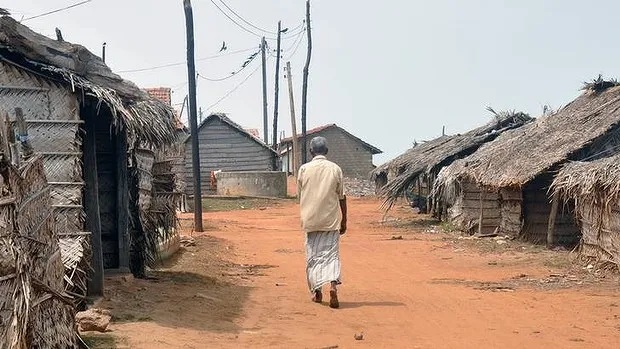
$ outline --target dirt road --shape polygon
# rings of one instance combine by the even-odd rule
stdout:
[[[191,246],[176,260],[154,274],[157,280],[109,281],[109,296],[104,306],[112,309],[116,320],[111,329],[119,348],[468,348],[620,348],[620,297],[618,281],[593,277],[579,268],[570,268],[568,262],[571,257],[568,252],[552,252],[511,241],[458,239],[456,235],[424,231],[429,229],[425,221],[410,221],[413,216],[404,208],[396,209],[384,223],[376,200],[354,199],[350,201],[349,231],[341,242],[344,283],[340,291],[341,309],[333,310],[326,306],[311,303],[305,284],[303,238],[299,230],[297,206],[292,201],[252,210],[209,213],[205,216],[209,234],[196,237],[196,246]],[[354,334],[363,332],[363,340],[354,340]]]

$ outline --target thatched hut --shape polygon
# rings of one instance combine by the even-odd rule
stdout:
[[[384,187],[382,193],[386,200],[384,205],[388,208],[399,198],[413,190],[417,191],[417,195],[428,195],[437,174],[441,169],[456,160],[467,156],[471,154],[484,144],[493,140],[506,131],[521,127],[532,120],[528,114],[512,112],[508,113],[495,113],[493,120],[482,126],[463,134],[447,136],[442,136],[431,141],[415,146],[402,155],[372,171],[372,176],[376,177],[383,173],[394,176]]]
[[[576,217],[579,221],[581,229],[580,253],[587,258],[603,265],[608,264],[620,270],[620,155],[589,162],[572,162],[563,167],[556,176],[552,184],[552,191],[558,194],[565,204],[574,205]]]
[[[444,198],[453,209],[466,212],[464,221],[478,226],[479,231],[497,231],[504,234],[518,235],[535,243],[547,240],[548,244],[558,243],[569,245],[579,241],[579,229],[574,219],[572,205],[560,205],[548,195],[550,185],[560,166],[570,160],[592,160],[617,153],[620,146],[620,88],[616,84],[599,79],[585,87],[584,93],[559,111],[544,115],[534,122],[517,129],[506,132],[468,157],[455,162],[440,173],[435,184],[436,196]],[[464,187],[473,183],[478,192],[479,205],[464,205],[476,201],[475,197],[460,202],[453,199],[459,197]],[[492,207],[487,204],[489,195],[495,203]],[[493,218],[487,221],[484,217]]]
[[[83,264],[83,255],[89,251],[85,243],[92,242],[92,266],[94,270],[89,287],[94,294],[102,293],[103,269],[130,270],[130,241],[140,238],[157,241],[159,232],[132,229],[129,225],[143,218],[136,214],[136,200],[131,200],[129,195],[135,171],[129,170],[138,149],[156,150],[176,141],[173,110],[112,72],[103,61],[82,46],[48,38],[36,33],[6,15],[0,18],[0,105],[14,120],[17,108],[22,109],[26,122],[30,141],[35,152],[43,156],[46,174],[51,187],[57,230],[67,271],[68,286],[79,288],[74,292],[83,294],[85,290],[84,275],[89,268]]]

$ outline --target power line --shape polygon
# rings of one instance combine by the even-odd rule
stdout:
[[[231,21],[243,30],[257,37],[261,38],[263,36],[261,35],[256,33],[242,25],[234,19],[219,6],[214,0],[210,0],[211,3],[223,14]]]
[[[243,64],[239,70],[233,72],[229,75],[221,78],[212,78],[206,77],[198,73],[197,76],[205,80],[210,81],[217,82],[226,80],[236,76],[239,72],[243,71],[245,68],[249,66],[252,61],[256,59],[256,58],[260,52],[261,51],[256,51],[258,52],[253,53]]]
[[[65,7],[47,12],[34,16],[23,19],[22,22],[25,21],[38,18],[52,14],[67,10],[90,2],[93,0],[86,0]]]
[[[289,60],[295,55],[299,48],[302,41],[303,41],[305,30],[304,30],[300,35],[293,49],[293,52],[285,59],[288,60]]]
[[[232,89],[228,92],[222,97],[214,103],[207,107],[206,110],[210,110],[216,106],[228,97],[244,84],[252,76],[262,67],[260,65],[254,69],[248,76]]]
[[[265,33],[276,35],[278,34],[275,32],[266,30],[256,26],[245,19],[241,16],[233,9],[222,0],[219,1],[237,17],[243,21],[245,23],[253,28]]]
[[[185,60],[184,62],[171,63],[162,65],[143,68],[134,69],[118,71],[118,73],[124,73],[141,72],[148,71],[165,68],[178,66],[186,64]],[[245,49],[239,50],[217,55],[209,56],[197,59],[196,60],[197,62],[219,58],[232,55],[234,54],[248,52],[256,49],[256,47],[252,47]]]
[[[262,38],[264,35],[259,34],[254,31],[249,29],[243,25],[233,18],[217,4],[214,0],[210,0],[211,3],[225,16],[232,22],[241,29],[257,37]],[[277,33],[264,30],[256,27],[261,31],[273,34],[277,34]],[[278,40],[274,37],[265,36],[266,39],[271,40]],[[281,39],[284,40],[289,39],[293,36],[286,36]],[[237,15],[243,21],[247,23],[241,16]],[[220,1],[226,6],[226,4],[221,0]],[[298,28],[303,25],[302,21],[302,25],[295,27]],[[250,25],[254,27],[251,23]]]

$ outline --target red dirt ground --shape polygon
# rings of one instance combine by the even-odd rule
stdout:
[[[325,305],[312,304],[305,283],[303,237],[299,227],[298,206],[290,200],[251,210],[205,213],[205,223],[208,233],[196,236],[196,246],[190,246],[177,258],[153,274],[157,280],[109,280],[107,297],[102,306],[112,310],[116,320],[110,328],[119,348],[483,348],[620,348],[620,285],[617,279],[595,277],[580,268],[570,267],[571,253],[554,252],[511,241],[501,245],[494,240],[459,239],[457,235],[423,231],[429,229],[422,216],[413,217],[406,208],[399,207],[386,218],[378,209],[379,202],[371,199],[350,199],[349,231],[340,243],[344,283],[340,290],[341,309],[333,310]],[[354,334],[363,332],[363,340],[354,340]]]

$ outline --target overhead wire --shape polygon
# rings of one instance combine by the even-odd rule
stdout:
[[[251,62],[255,60],[260,52],[260,50],[252,54],[243,64],[240,69],[231,73],[231,74],[224,77],[218,78],[213,78],[207,77],[198,73],[197,72],[197,77],[199,77],[203,79],[208,81],[217,82],[227,80],[234,77],[240,72],[242,71],[249,66]]]
[[[179,62],[166,64],[155,66],[145,68],[141,68],[125,70],[118,71],[118,73],[128,73],[139,72],[150,71],[165,68],[178,66],[186,64],[186,60],[182,62]],[[197,62],[202,61],[214,59],[222,57],[229,56],[234,54],[248,52],[256,49],[255,45],[254,47],[249,48],[240,50],[232,51],[227,53],[209,56],[197,59],[196,60]]]
[[[79,2],[62,8],[50,11],[37,15],[23,19],[22,22],[25,21],[34,19],[38,18],[52,14],[64,11],[90,2],[93,0],[85,0],[80,2]]]
[[[302,31],[298,39],[294,45],[293,52],[289,54],[286,60],[289,60],[295,55],[299,48],[301,43],[303,40],[305,36],[303,34],[305,33],[305,29],[303,33]],[[289,50],[290,52],[290,49]]]
[[[221,7],[213,0],[209,1],[226,17],[237,26],[244,31],[253,35],[260,38],[264,37],[269,40],[277,40],[277,36],[278,32],[271,32],[260,28],[253,25],[246,20],[231,9],[221,0],[219,1],[225,6],[229,9],[238,17],[243,21],[249,25],[263,32],[269,33],[276,36],[268,36],[257,33],[243,25],[233,18]],[[286,31],[285,34],[282,38],[281,36],[281,40],[287,40],[293,37],[293,36],[286,35]],[[302,23],[289,32],[292,32],[304,25],[305,21],[302,21]]]
[[[255,33],[255,32],[247,28],[238,22],[234,19],[225,11],[213,0],[210,0],[211,3],[223,14],[231,21],[240,28],[245,31],[255,36],[260,38],[264,36],[263,35]]]
[[[243,84],[249,80],[249,78],[253,76],[256,72],[260,70],[261,66],[262,65],[259,65],[244,79],[241,82],[215,102],[207,107],[206,110],[210,110],[227,98],[243,85]]]
[[[253,24],[240,15],[233,9],[227,4],[222,0],[219,1],[231,12],[242,21],[253,28],[265,33],[270,34],[277,35],[277,32],[266,30],[259,27]]]

